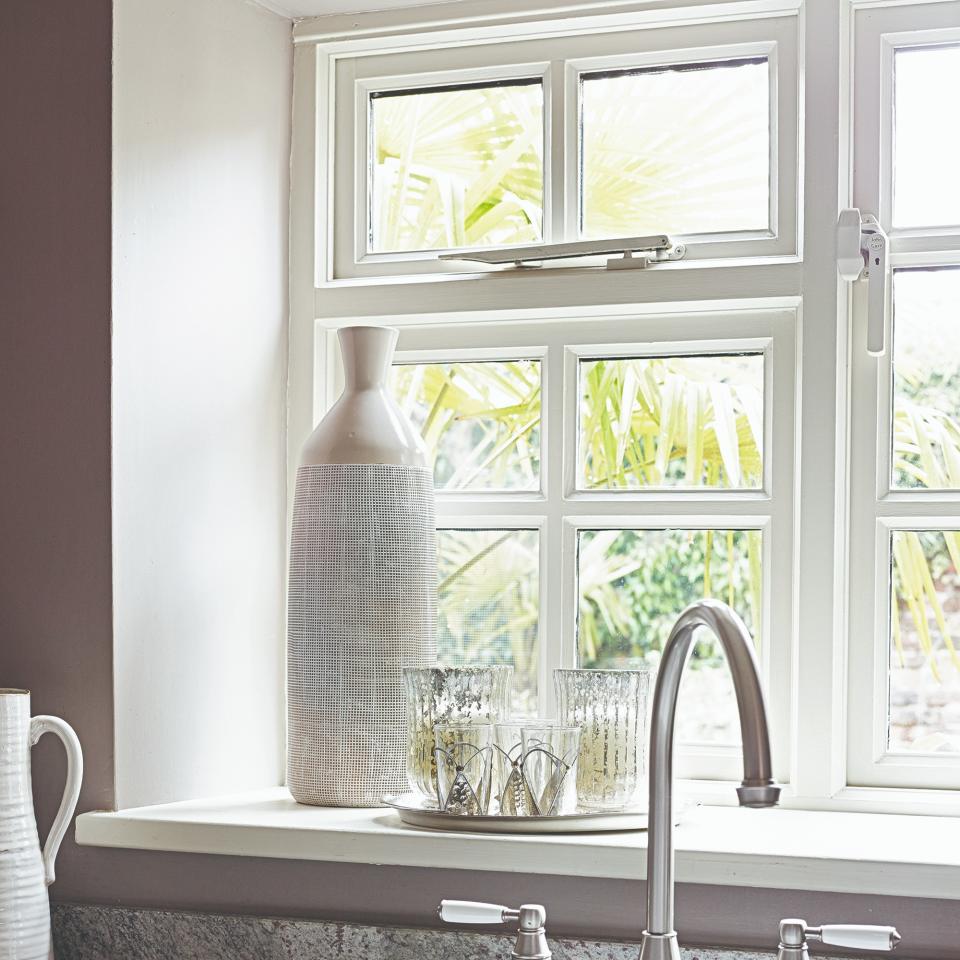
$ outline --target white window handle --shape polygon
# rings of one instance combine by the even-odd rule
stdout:
[[[874,216],[862,213],[856,207],[840,211],[837,227],[837,259],[839,275],[845,280],[854,282],[862,278],[868,281],[867,352],[880,357],[885,351],[885,341],[887,306],[889,298],[889,277],[888,238]]]

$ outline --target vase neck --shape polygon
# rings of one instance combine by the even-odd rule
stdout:
[[[26,691],[18,690],[0,689],[0,752],[11,751],[10,756],[22,761],[28,747],[30,719],[30,697]]]
[[[364,326],[342,327],[338,332],[346,387],[347,391],[385,387],[398,335],[395,329],[384,327]]]

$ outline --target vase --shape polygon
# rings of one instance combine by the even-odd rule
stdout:
[[[423,442],[390,395],[387,381],[398,332],[381,327],[348,327],[339,331],[345,386],[343,393],[306,442],[297,474],[292,524],[288,607],[288,674],[287,785],[297,802],[331,806],[380,806],[384,795],[402,792],[405,784],[406,724],[403,669],[435,663],[437,563],[433,479]]]
[[[50,914],[47,888],[55,880],[54,863],[61,843],[77,804],[82,776],[82,755],[78,739],[70,726],[58,718],[47,716],[30,717],[30,696],[27,690],[0,689],[0,959],[5,960],[47,960],[52,957]],[[62,800],[42,851],[39,843],[31,786],[31,748],[47,731],[56,734],[63,742],[67,756],[67,778]]]

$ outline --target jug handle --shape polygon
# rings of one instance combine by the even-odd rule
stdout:
[[[50,732],[55,734],[63,743],[67,758],[67,768],[66,783],[60,805],[43,848],[42,857],[46,886],[51,885],[55,879],[55,860],[67,828],[75,810],[79,797],[83,768],[82,752],[79,741],[72,727],[64,721],[53,716],[41,715],[32,718],[30,725],[30,742],[33,747],[43,734]]]

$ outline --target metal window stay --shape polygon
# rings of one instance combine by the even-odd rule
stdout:
[[[538,266],[544,261],[612,255],[606,264],[606,269],[644,269],[652,264],[682,259],[687,251],[683,243],[675,243],[666,235],[651,236],[617,238],[509,247],[484,250],[474,250],[440,254],[438,259],[446,261],[466,261],[521,268]]]

